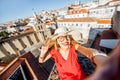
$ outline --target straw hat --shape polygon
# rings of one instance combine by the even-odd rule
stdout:
[[[52,41],[56,40],[59,36],[65,36],[69,35],[72,36],[73,39],[77,42],[81,44],[85,44],[86,43],[86,39],[85,41],[82,34],[79,30],[76,29],[68,30],[68,28],[64,27],[59,27],[61,28],[57,28],[52,36],[49,37],[51,41],[54,40]],[[50,41],[50,43],[51,43],[51,42]]]
[[[54,33],[54,35],[52,35],[52,40],[55,40],[60,36],[72,35],[72,31],[74,30],[70,30],[70,31],[65,27],[61,27],[57,29],[56,29]]]

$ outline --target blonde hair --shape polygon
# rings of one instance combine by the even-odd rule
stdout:
[[[57,40],[58,39],[54,40],[54,47],[57,51],[60,47],[58,43]],[[72,37],[71,35],[70,38],[70,45],[74,45],[78,43],[72,38]]]

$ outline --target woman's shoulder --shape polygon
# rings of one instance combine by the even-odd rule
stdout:
[[[77,44],[73,44],[75,45],[71,45],[70,48],[72,50],[77,50],[77,49],[79,45]]]
[[[80,45],[81,44],[76,44],[72,45],[73,49],[74,47],[76,51]]]
[[[53,48],[50,50],[50,54],[53,55],[57,52],[57,49]]]

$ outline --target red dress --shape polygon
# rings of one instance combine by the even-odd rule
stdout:
[[[78,60],[77,55],[75,51],[75,47],[73,46],[71,46],[69,52],[68,59],[66,60],[63,58],[59,51],[59,50],[52,49],[50,53],[52,56],[52,58],[54,58],[59,75],[60,79],[61,80],[82,80],[86,78],[86,75],[82,69],[79,63],[78,64]]]

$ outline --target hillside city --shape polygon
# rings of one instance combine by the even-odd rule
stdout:
[[[43,10],[39,13],[36,13],[33,9],[33,17],[32,15],[29,17],[24,19],[20,19],[0,24],[0,75],[4,75],[0,78],[0,79],[4,79],[8,78],[8,76],[3,76],[7,74],[7,70],[11,72],[15,72],[12,69],[12,65],[17,65],[16,61],[20,60],[18,61],[22,62],[22,58],[26,58],[28,61],[31,56],[31,54],[27,55],[29,54],[23,55],[26,53],[32,53],[32,58],[38,59],[38,57],[40,53],[41,46],[45,43],[45,40],[51,36],[57,28],[62,27],[66,27],[70,30],[75,30],[74,34],[72,35],[75,40],[82,45],[87,47],[91,47],[102,51],[106,53],[107,54],[115,47],[120,37],[119,25],[120,15],[120,1],[118,0],[96,0],[94,1],[83,4],[82,5],[80,1],[75,1],[75,3],[69,5],[59,9],[51,10],[47,11]],[[31,75],[33,79],[34,78],[34,74],[36,76],[41,76],[41,79],[44,80],[48,79],[49,80],[58,80],[56,79],[51,79],[53,78],[49,75],[52,75],[51,70],[52,68],[52,72],[57,73],[54,69],[55,69],[54,62],[53,63],[51,59],[49,63],[49,60],[46,64],[42,65],[47,69],[48,72],[47,75],[48,76],[42,74],[36,73],[29,75],[29,78]],[[41,71],[45,72],[44,74],[47,72],[40,68],[35,68],[37,69],[41,69]],[[36,71],[32,65],[31,69],[35,70]],[[46,65],[51,65],[49,64],[53,64],[49,67]],[[36,77],[37,80],[40,80],[38,79],[40,78]],[[30,62],[34,60],[30,59]],[[9,67],[5,68],[7,67],[9,63]],[[109,43],[107,45],[106,41],[107,42]],[[16,58],[16,57],[20,57],[17,59]],[[91,69],[94,70],[94,67]],[[26,80],[25,78],[22,79]],[[23,63],[20,63],[22,65]],[[10,78],[11,73],[9,77]],[[28,79],[31,80],[33,80],[32,79]],[[29,61],[27,62],[30,63]],[[29,65],[25,63],[24,63],[25,64]],[[25,69],[24,67],[23,70]],[[45,78],[42,77],[44,76]]]
[[[8,37],[17,35],[18,33],[22,33],[29,30],[29,29],[31,30],[37,23],[37,21],[41,22],[45,24],[46,28],[52,27],[55,28],[57,24],[58,28],[60,26],[74,26],[72,25],[78,26],[80,25],[82,28],[84,21],[87,25],[83,26],[85,27],[100,28],[107,28],[111,27],[111,19],[113,16],[115,12],[115,10],[119,11],[119,0],[112,0],[114,1],[109,0],[105,0],[103,1],[95,2],[91,2],[84,4],[79,3],[81,2],[75,2],[75,3],[68,6],[64,7],[60,9],[52,10],[48,11],[44,11],[44,10],[39,13],[35,13],[34,9],[33,12],[33,16],[29,17],[30,18],[20,19],[8,22],[1,24],[0,25],[0,33],[1,31],[5,31],[11,34]],[[67,21],[71,23],[68,25]],[[92,24],[95,23],[95,24],[93,27]],[[89,24],[87,23],[91,22],[91,24]],[[78,21],[80,24],[77,24]],[[76,19],[77,17],[77,20],[73,20]],[[72,24],[73,23],[75,24]]]

